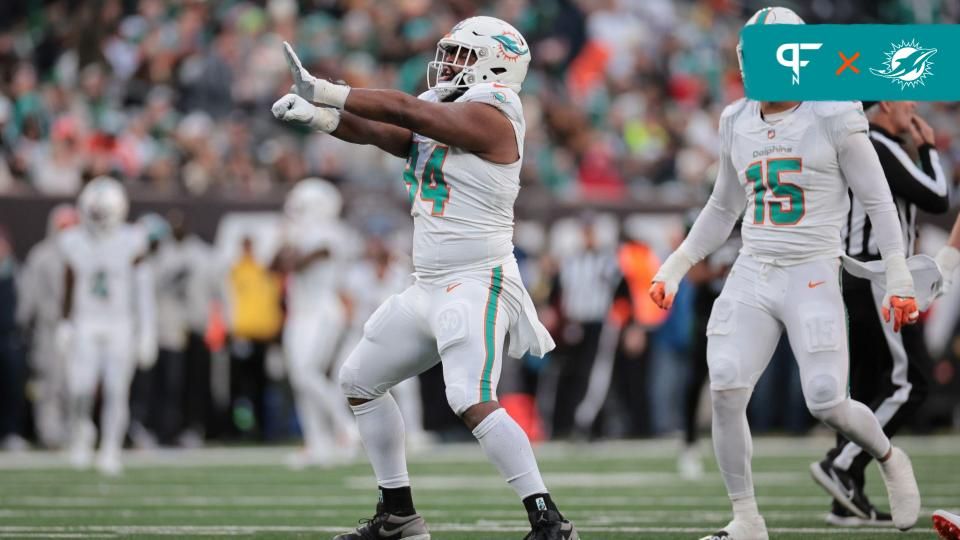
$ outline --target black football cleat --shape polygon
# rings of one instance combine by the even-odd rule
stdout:
[[[524,540],[579,540],[579,535],[572,523],[567,520],[558,511],[546,509],[530,512],[528,516],[532,529],[524,538]]]
[[[432,540],[424,520],[418,513],[407,516],[400,516],[387,513],[382,510],[382,506],[378,505],[376,514],[372,519],[361,520],[361,525],[351,532],[338,535],[332,540]]]
[[[832,466],[832,461],[826,460],[810,464],[810,470],[814,481],[818,484],[853,516],[865,520],[871,519],[871,511],[875,510],[863,491],[849,473]]]
[[[826,521],[828,524],[840,527],[858,527],[862,526],[881,527],[894,527],[891,514],[879,510],[871,504],[869,505],[868,518],[861,518],[853,514],[838,502],[834,500],[831,512],[827,514]]]

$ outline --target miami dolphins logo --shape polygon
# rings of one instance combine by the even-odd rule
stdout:
[[[910,42],[902,41],[899,45],[891,44],[892,50],[885,54],[886,58],[884,69],[870,68],[870,72],[877,76],[887,78],[900,85],[901,90],[907,87],[914,87],[924,84],[924,79],[933,74],[932,69],[933,63],[930,59],[938,50],[934,48],[926,49],[922,48],[916,40],[911,40]]]
[[[501,51],[506,58],[511,59],[515,59],[523,55],[528,53],[528,48],[525,47],[521,39],[523,39],[509,32],[505,32],[504,34],[490,36],[500,44]]]

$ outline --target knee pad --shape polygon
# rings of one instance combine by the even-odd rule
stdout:
[[[447,384],[445,390],[445,394],[449,405],[455,414],[459,417],[468,409],[479,402],[479,391],[470,392],[463,384],[453,383],[455,384]]]
[[[729,350],[725,347],[717,347],[718,350],[714,351],[714,354],[708,355],[708,366],[711,389],[718,391],[736,388],[745,388],[749,386],[748,381],[741,381],[739,366],[737,361],[737,357],[734,352]]]
[[[341,367],[338,379],[341,390],[344,396],[348,398],[368,399],[370,400],[375,399],[383,395],[385,391],[378,392],[376,388],[366,385],[362,380],[359,369],[348,361]]]
[[[830,374],[825,374],[821,373],[813,376],[808,382],[806,386],[805,396],[808,407],[816,417],[815,411],[828,409],[833,407],[846,398],[844,391],[840,388],[840,384],[837,378]]]

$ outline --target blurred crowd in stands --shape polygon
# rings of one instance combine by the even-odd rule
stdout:
[[[687,201],[701,197],[717,152],[716,120],[723,105],[743,95],[734,50],[743,21],[759,4],[729,0],[507,0],[478,2],[471,0],[176,0],[12,0],[0,5],[0,193],[30,191],[60,195],[75,194],[84,179],[108,172],[124,180],[133,193],[252,197],[279,190],[306,176],[324,176],[364,194],[381,191],[403,200],[397,174],[403,164],[371,148],[353,147],[326,137],[291,131],[273,120],[268,107],[291,83],[279,44],[288,39],[313,73],[357,86],[397,88],[416,94],[424,88],[427,61],[433,58],[437,39],[462,18],[483,12],[513,22],[532,45],[533,63],[522,93],[528,124],[523,178],[527,195],[547,193],[561,200],[638,198]],[[919,4],[905,0],[788,3],[810,22],[957,22],[960,6],[956,0]],[[941,114],[930,114],[944,150],[960,129],[957,105],[935,105]]]

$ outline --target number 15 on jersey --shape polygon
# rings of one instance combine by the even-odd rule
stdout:
[[[789,226],[799,224],[805,213],[805,200],[803,188],[796,184],[787,182],[782,179],[782,175],[802,172],[802,158],[788,157],[786,158],[773,158],[752,163],[746,169],[745,174],[748,184],[752,183],[754,192],[754,224],[765,224],[768,214],[771,224],[778,226]]]

